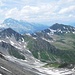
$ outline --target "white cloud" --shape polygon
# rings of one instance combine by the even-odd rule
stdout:
[[[13,8],[9,10],[8,10],[5,15],[6,18],[10,18],[9,17],[13,18],[18,19],[20,14],[18,9],[17,8]]]
[[[33,6],[24,6],[21,10],[21,14],[37,14],[39,11],[39,7]]]
[[[20,9],[16,8],[13,8],[9,10],[8,11],[6,14],[6,18],[10,17],[13,18],[17,19],[21,19],[29,21],[33,21],[33,20],[37,21],[38,19],[41,20],[49,20],[51,17],[51,15],[54,15],[56,10],[57,10],[57,6],[56,6],[52,4],[51,5],[49,4],[44,4],[36,6],[31,6],[27,5]],[[54,8],[53,9],[53,7],[54,7]]]
[[[2,22],[2,21],[5,17],[6,12],[5,11],[5,10],[0,9],[0,22]]]
[[[23,0],[17,1],[19,0],[15,0],[11,1],[13,0],[8,0],[8,3],[7,0],[2,0],[5,1],[6,7],[8,9],[4,10],[6,9],[1,9],[0,12],[0,17],[1,15],[2,13],[2,16],[3,14],[5,18],[9,18],[10,17],[15,19],[19,19],[20,21],[20,19],[30,21],[35,21],[40,22],[38,21],[42,22],[47,21],[51,21],[55,20],[53,21],[57,20],[55,21],[60,20],[58,21],[62,20],[65,20],[66,22],[66,19],[71,20],[72,17],[74,20],[75,16],[74,18],[75,12],[75,0],[65,0],[67,1],[63,0],[51,0],[53,1],[47,0],[35,0],[37,1],[33,0]],[[5,12],[2,12],[3,11]]]
[[[71,13],[75,13],[75,5],[73,6],[73,5],[66,8],[64,8],[59,11],[59,14],[66,14]]]
[[[0,6],[3,6],[5,4],[0,0]]]
[[[34,14],[35,15],[39,12],[39,8],[38,7],[28,6],[24,6],[23,8],[19,10],[18,8],[13,8],[9,10],[6,14],[6,18],[10,18],[9,17],[17,19],[23,19],[26,20],[24,19],[28,20],[32,15],[34,18]]]

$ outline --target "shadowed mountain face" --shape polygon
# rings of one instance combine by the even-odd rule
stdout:
[[[50,28],[54,30],[61,29],[63,32],[65,30],[74,31],[74,27],[69,25],[60,24],[56,23],[57,24],[52,25]]]
[[[23,36],[10,28],[8,28],[0,32],[1,39],[3,37],[4,38],[14,36],[16,39],[17,40],[21,39]]]
[[[23,57],[24,59],[26,58],[22,55],[20,53],[18,49],[14,47],[15,46],[19,43],[18,42],[23,40],[23,36],[10,28],[8,28],[0,32],[0,47],[1,51],[0,52],[2,52],[6,55],[10,55],[9,54],[14,56],[18,58],[19,58]],[[14,44],[15,44],[16,45],[14,45]]]

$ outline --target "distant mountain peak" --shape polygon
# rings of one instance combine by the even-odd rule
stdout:
[[[68,30],[73,29],[74,29],[74,27],[69,25],[60,24],[56,23],[57,24],[53,24],[50,28],[54,30],[61,29],[61,30],[65,30],[68,29],[66,30],[70,29]]]
[[[15,21],[17,21],[17,20],[10,18],[6,18],[8,19],[5,19],[3,23]]]
[[[15,19],[9,18],[4,19],[7,20],[13,20]]]
[[[74,33],[75,35],[75,27],[68,25],[61,24],[57,23],[54,24],[50,27],[42,31],[45,33],[51,34],[54,35],[52,34],[57,34],[70,33]]]
[[[26,21],[21,20],[17,20],[10,18],[8,18],[4,20],[4,21],[0,26],[0,28],[11,28],[21,34],[28,33],[33,33],[44,29],[50,27],[48,26],[36,23],[30,23]]]

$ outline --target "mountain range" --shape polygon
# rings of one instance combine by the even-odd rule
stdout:
[[[38,30],[33,33],[31,33],[28,29],[27,33],[25,28],[25,30],[22,34],[13,28],[17,25],[18,27],[21,26],[23,24],[24,25],[22,21],[22,24],[17,24],[18,23],[16,19],[16,21],[11,21],[14,19],[6,19],[3,24],[0,25],[4,25],[3,26],[0,32],[0,74],[5,75],[50,75],[55,75],[55,73],[59,72],[59,75],[65,75],[65,71],[67,74],[67,75],[72,74],[70,75],[74,74],[74,68],[73,70],[75,63],[75,27],[68,25],[60,24],[56,23],[49,27],[45,29]],[[50,66],[58,68],[61,67],[70,68],[72,69],[63,69],[63,73],[62,71],[61,73],[62,69],[58,70],[57,71],[56,69],[52,68],[51,70],[47,68],[44,68],[48,66],[48,67]],[[27,23],[28,28],[30,26],[28,25],[33,26],[31,25]],[[9,23],[10,21],[11,23],[11,24]],[[55,70],[53,72],[53,69]],[[50,73],[52,72],[53,73],[53,74]]]
[[[0,24],[0,28],[11,28],[21,34],[28,33],[34,33],[34,32],[42,30],[49,27],[49,26],[41,24],[35,23],[30,23],[26,21],[20,20],[21,21],[10,18],[8,18],[4,20],[3,23]]]
[[[29,42],[30,46],[29,45],[30,49],[30,50],[34,50],[34,53],[36,53],[35,56],[36,54],[37,58],[39,57],[38,52],[40,55],[40,59],[46,59],[46,61],[49,60],[55,62],[53,61],[65,62],[63,61],[68,62],[74,62],[75,59],[73,59],[74,57],[71,59],[71,57],[70,59],[71,55],[75,55],[75,54],[72,53],[75,53],[74,50],[75,46],[74,45],[75,39],[74,41],[75,37],[75,28],[71,26],[60,24],[57,23],[53,25],[47,29],[44,30],[40,32],[36,32],[35,34],[32,34],[32,38],[33,37],[35,41],[32,41],[30,44]]]

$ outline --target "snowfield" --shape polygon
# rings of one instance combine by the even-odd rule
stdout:
[[[58,71],[60,70],[52,68],[48,68],[40,67],[42,68],[37,68],[37,70],[43,73],[50,75],[69,75],[69,74],[73,75],[73,71],[68,71],[70,70],[65,69]]]

